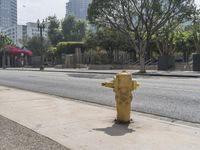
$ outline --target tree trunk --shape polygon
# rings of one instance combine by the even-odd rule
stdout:
[[[148,39],[144,40],[138,36],[137,38],[136,38],[138,42],[136,43],[133,42],[135,50],[136,50],[136,53],[137,51],[139,55],[140,67],[140,71],[138,72],[142,73],[146,73],[145,62],[145,53],[147,49],[147,47]]]
[[[147,46],[147,41],[142,42],[141,40],[140,45],[140,51],[139,49],[140,53],[139,56],[140,54],[140,73],[146,73],[145,62],[145,54]]]
[[[110,63],[113,64],[114,57],[113,53],[113,49],[109,49],[108,52],[108,56],[110,60]]]
[[[141,52],[140,55],[140,73],[146,73],[145,64],[145,56],[143,52]]]
[[[119,62],[119,50],[114,50],[114,61],[117,65]]]

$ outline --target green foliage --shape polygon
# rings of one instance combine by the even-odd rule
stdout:
[[[194,41],[195,47],[196,52],[199,53],[200,53],[200,9],[197,9],[197,7],[193,15],[192,31],[192,37]]]
[[[50,44],[48,43],[50,42],[45,39],[43,39],[43,45],[41,45],[41,41],[40,37],[35,37],[28,39],[24,44],[24,46],[28,49],[29,49],[34,53],[32,54],[36,56],[40,56],[42,53],[43,55],[42,51],[46,52]]]
[[[14,44],[13,43],[11,39],[4,35],[0,33],[0,50],[2,50],[5,46],[10,45]]]
[[[157,35],[153,37],[150,47],[151,48],[152,48],[154,53],[154,57],[156,53],[156,58],[160,56],[166,55],[171,56],[176,56],[179,52],[183,58],[184,61],[188,61],[188,59],[190,56],[193,51],[194,53],[195,47],[194,41],[192,35],[192,31],[187,31],[182,28],[177,28],[172,32],[161,32],[160,35]]]
[[[47,51],[47,53],[51,55],[55,55],[57,52],[57,48],[55,47],[50,46]]]
[[[166,55],[171,56],[173,56],[176,50],[176,41],[179,36],[180,36],[181,32],[179,28],[176,28],[173,32],[168,30],[168,26],[166,25],[167,26],[162,26],[164,27],[160,29],[160,32],[159,32],[155,35],[154,40],[155,42],[160,55],[161,56],[165,55],[166,57]]]
[[[82,48],[84,48],[83,44],[84,46],[83,42],[62,42],[58,43],[57,47],[57,51],[58,55],[61,55],[62,53],[67,54],[74,54],[75,53],[75,49],[78,48],[84,49]]]
[[[116,30],[115,30],[108,28],[104,28],[100,27],[102,28],[97,28],[97,30],[96,32],[88,31],[84,39],[85,44],[88,50],[89,49],[95,49],[100,48],[107,51],[107,53],[110,59],[110,63],[114,62],[113,61],[113,51],[115,50],[120,51],[134,51],[133,46],[131,41],[127,35]]]
[[[47,51],[46,53],[46,57],[47,59],[50,63],[50,64],[54,65],[56,61],[57,53],[57,48],[55,47],[50,46]]]
[[[62,41],[63,37],[62,32],[60,28],[60,22],[57,18],[56,16],[49,16],[48,19],[49,23],[48,32],[48,36],[50,40],[52,45],[55,46],[60,42]]]
[[[84,36],[86,31],[86,27],[85,23],[79,20],[76,20],[73,16],[69,16],[67,17],[66,17],[62,23],[62,30],[65,42],[66,41],[82,41],[82,40]]]
[[[90,30],[88,30],[87,32],[86,30],[85,38],[84,36],[83,40],[87,49],[96,49],[98,45],[98,43],[97,34],[96,34]]]
[[[182,31],[176,39],[176,52],[181,52],[183,54],[185,62],[186,61],[188,61],[188,59],[191,54],[191,53],[195,52],[195,46],[192,33],[191,31]]]

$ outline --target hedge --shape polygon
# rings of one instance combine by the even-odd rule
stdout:
[[[82,51],[84,48],[84,43],[82,42],[61,42],[59,43],[58,43],[56,47],[57,47],[57,53],[60,54],[64,54],[62,53],[67,54],[74,54],[75,53],[75,49],[77,48],[81,48]]]

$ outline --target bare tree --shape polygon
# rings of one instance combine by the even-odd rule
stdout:
[[[145,55],[148,48],[148,45],[153,36],[171,19],[171,22],[175,21],[180,25],[188,15],[189,17],[193,9],[194,4],[194,0],[108,0],[93,0],[88,10],[88,18],[91,23],[101,26],[108,26],[119,30],[125,33],[129,36],[132,41],[134,48],[138,53],[140,57],[140,72],[145,73]]]

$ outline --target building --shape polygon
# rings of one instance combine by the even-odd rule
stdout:
[[[25,25],[17,25],[9,27],[5,27],[1,29],[1,32],[8,36],[13,42],[16,46],[21,47],[23,46],[23,41],[31,38],[34,37],[40,36],[40,33],[37,26],[37,23],[32,23],[30,22]],[[43,36],[44,38],[48,38],[48,27],[46,23],[46,28],[44,29]]]
[[[14,26],[8,27],[2,28],[2,29],[1,31],[13,41],[13,43],[20,47],[22,46],[22,42],[24,38],[25,40],[26,36],[26,26],[22,25],[16,25]]]
[[[40,36],[40,31],[38,29],[37,23],[28,22],[26,25],[27,27],[27,38],[30,38]],[[46,22],[44,32],[43,31],[43,36],[44,38],[48,38],[48,25]]]
[[[93,0],[68,0],[70,1],[66,3],[66,16],[72,15],[73,16],[79,19],[84,20],[85,20],[87,16],[87,12],[88,6],[91,2]]]
[[[14,26],[18,25],[17,24],[17,0],[0,0],[0,29],[9,27]]]

